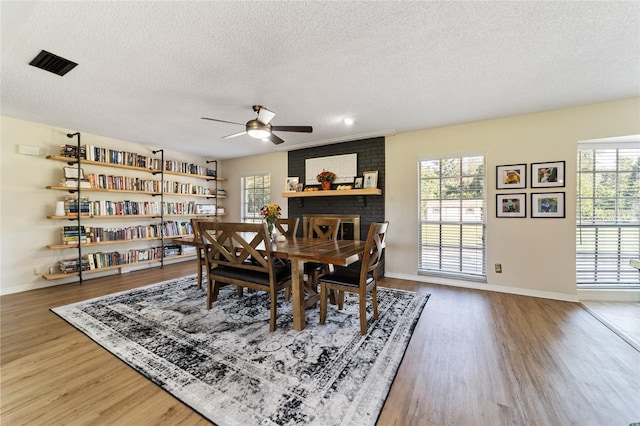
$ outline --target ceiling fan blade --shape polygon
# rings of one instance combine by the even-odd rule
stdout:
[[[268,138],[270,141],[276,145],[278,145],[284,143],[284,140],[283,140],[276,135],[272,133],[271,134]]]
[[[241,131],[243,132],[240,132],[232,134],[225,136],[222,137],[222,139],[228,139],[240,136],[248,133],[245,131]]]
[[[275,117],[275,113],[263,107],[259,109],[258,116],[258,121],[259,121],[264,124],[269,124],[271,120]]]
[[[279,131],[295,132],[312,133],[313,129],[312,126],[272,126],[272,130]]]
[[[233,124],[241,125],[243,126],[246,124],[240,123],[227,121],[218,119],[203,117],[201,117],[202,119],[219,122]]]

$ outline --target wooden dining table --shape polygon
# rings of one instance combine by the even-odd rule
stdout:
[[[291,282],[292,290],[293,320],[293,329],[302,331],[306,325],[306,301],[304,287],[304,262],[311,262],[347,266],[359,260],[364,252],[365,242],[356,240],[339,240],[335,241],[306,238],[292,238],[282,241],[275,241],[270,244],[274,257],[290,260],[292,272]],[[202,241],[195,241],[193,237],[184,237],[172,240],[177,244],[203,247]],[[317,294],[310,297],[318,298]]]

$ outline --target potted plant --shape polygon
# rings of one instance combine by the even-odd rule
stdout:
[[[328,171],[324,170],[316,176],[318,182],[320,182],[323,190],[329,190],[331,187],[331,183],[334,182],[337,177],[337,176],[334,172]]]

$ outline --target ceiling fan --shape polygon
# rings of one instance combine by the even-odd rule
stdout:
[[[247,134],[256,139],[268,140],[277,145],[285,141],[273,133],[273,131],[312,133],[313,130],[311,126],[274,126],[269,123],[274,118],[276,114],[260,105],[253,105],[253,111],[257,113],[257,118],[249,121],[245,124],[206,117],[201,117],[202,119],[245,126],[245,131],[240,132],[224,136],[223,139],[227,139]]]

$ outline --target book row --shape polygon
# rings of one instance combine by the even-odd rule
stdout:
[[[136,153],[109,149],[88,145],[83,145],[80,149],[80,158],[91,161],[130,166],[138,167],[155,170],[162,170],[204,176],[209,176],[216,177],[217,172],[216,170],[186,162],[181,162],[169,160],[165,160],[163,166],[160,159],[156,159]],[[77,151],[77,145],[67,144],[60,147],[60,154],[65,157],[72,158],[78,158]]]
[[[189,202],[171,202],[125,201],[96,200],[92,201],[87,197],[82,197],[81,208],[83,214],[98,216],[151,215],[161,215],[161,209],[166,214],[216,214],[216,204],[197,204],[193,201]],[[65,213],[77,214],[78,210],[78,206],[77,197],[70,195],[65,198]]]
[[[119,228],[89,227],[80,226],[80,232],[78,232],[78,226],[66,226],[62,228],[61,232],[63,244],[77,244],[80,238],[83,244],[88,242],[95,243],[107,241],[123,241],[148,238],[156,238],[161,236],[161,231],[164,230],[164,236],[172,236],[191,235],[193,232],[190,222],[184,222],[170,221],[163,225],[157,224],[141,225]]]
[[[138,191],[159,193],[163,190],[166,193],[170,193],[190,195],[212,195],[211,189],[205,186],[173,181],[164,181],[147,179],[143,179],[136,177],[130,177],[99,174],[87,174],[86,179],[89,183],[89,188],[115,190]]]

